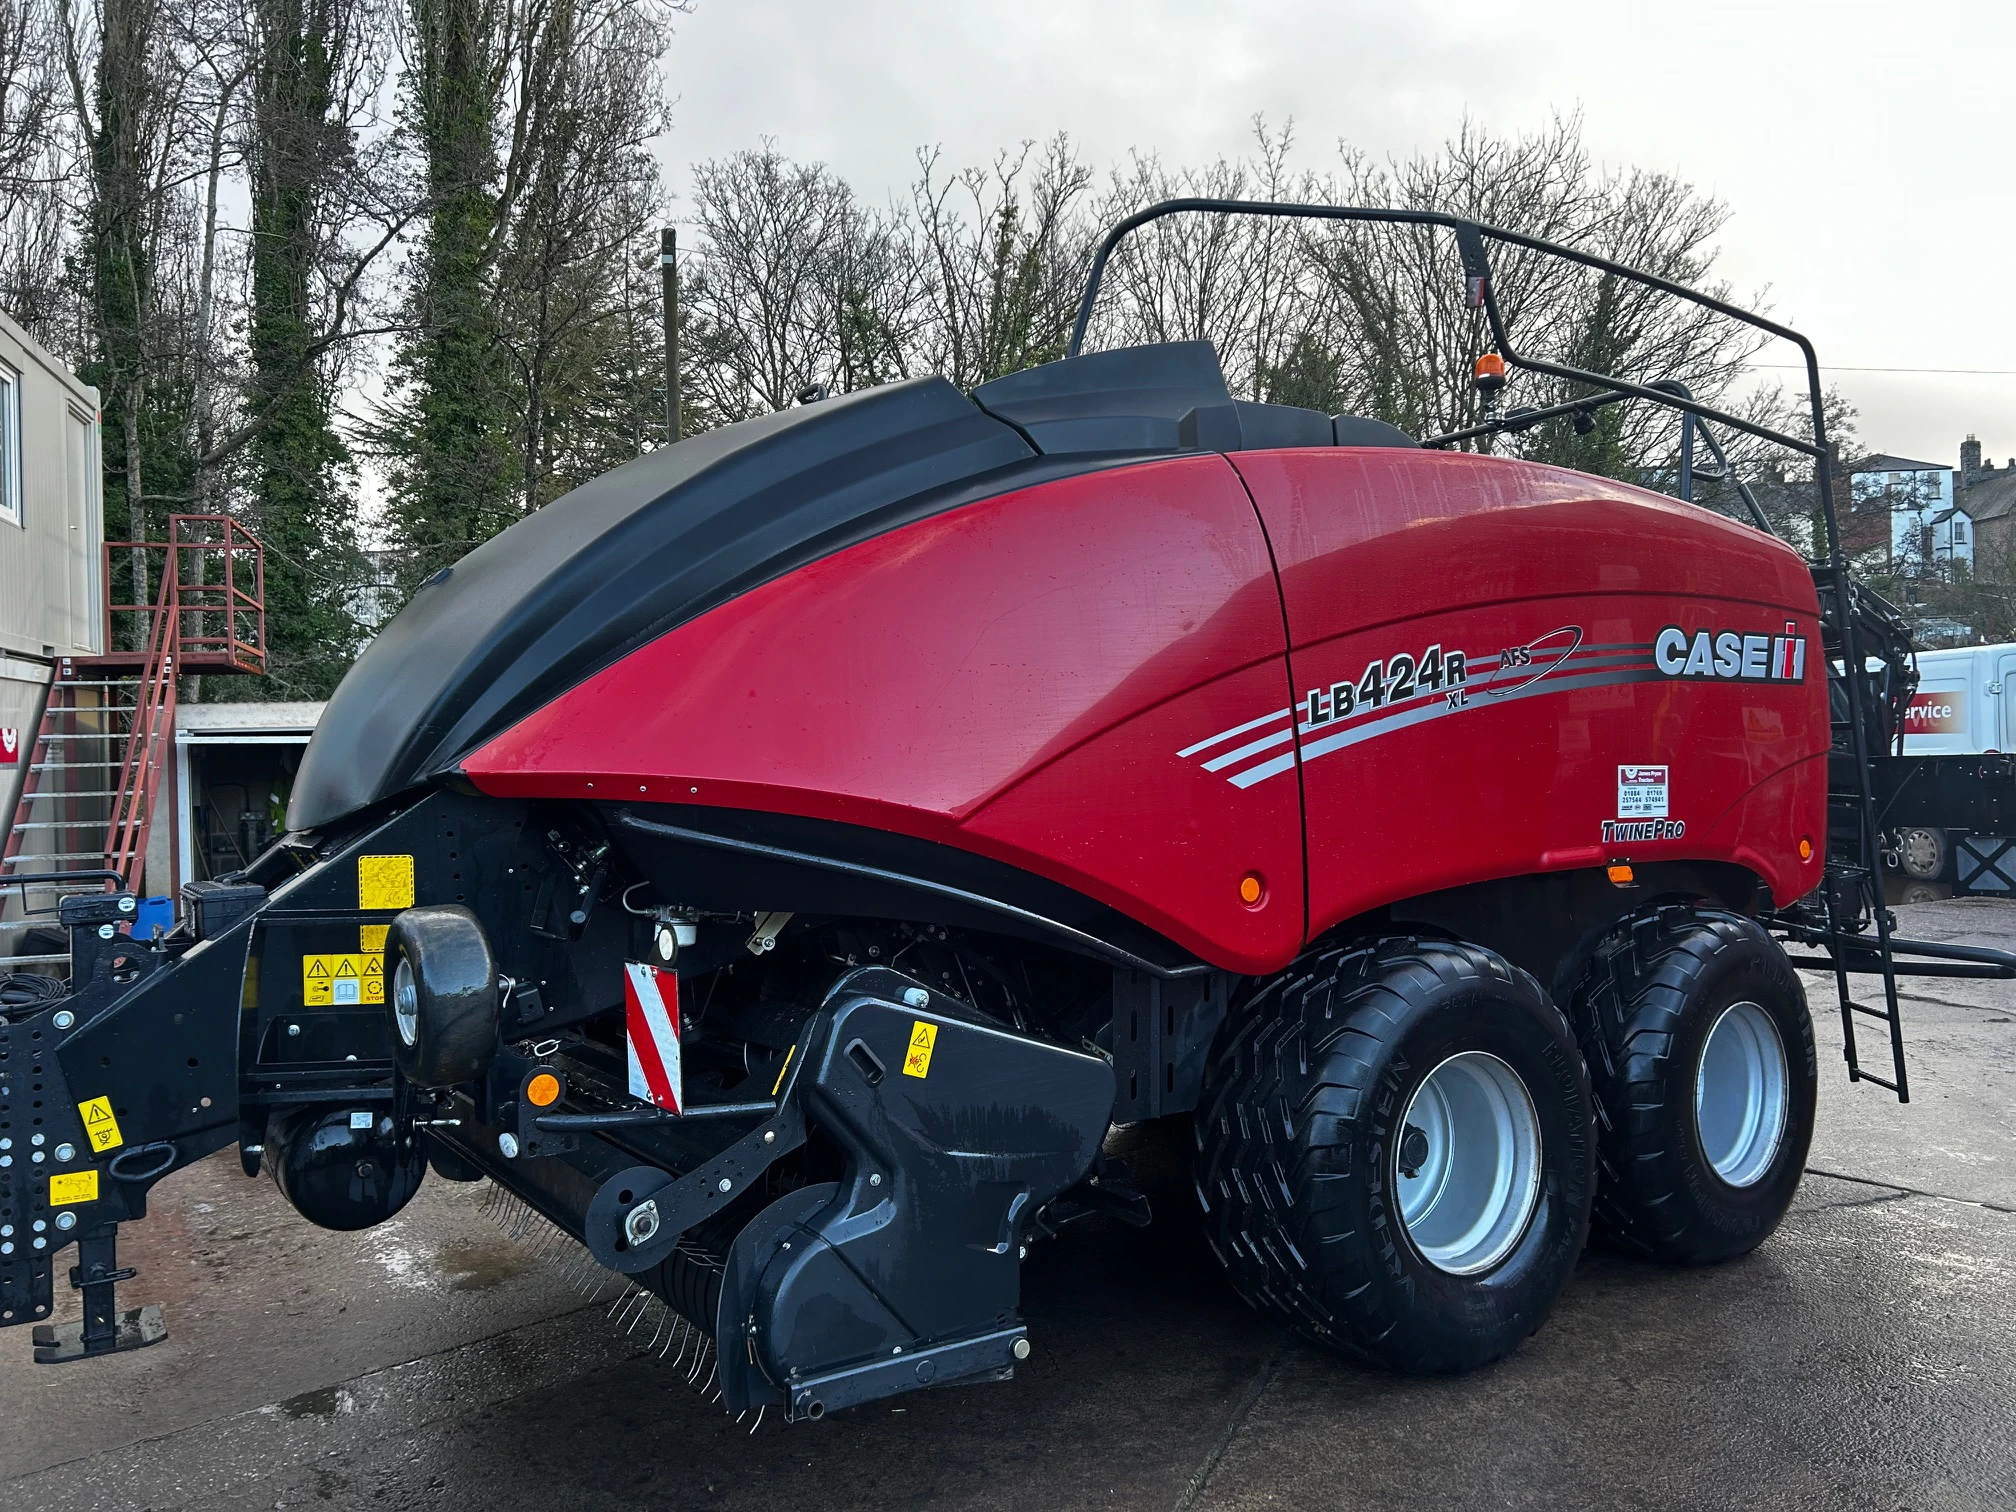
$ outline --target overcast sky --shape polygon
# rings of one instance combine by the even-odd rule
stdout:
[[[2016,369],[2016,4],[1953,0],[1870,3],[1573,3],[1533,0],[1487,5],[1394,0],[817,0],[703,0],[679,25],[668,60],[677,123],[663,154],[680,190],[686,164],[772,139],[790,156],[825,160],[878,201],[907,181],[918,144],[941,143],[952,164],[985,163],[1002,146],[1067,130],[1100,167],[1138,146],[1178,165],[1244,149],[1254,113],[1295,124],[1302,164],[1325,167],[1339,138],[1379,155],[1433,147],[1470,115],[1493,132],[1514,133],[1579,108],[1590,148],[1603,162],[1668,170],[1729,204],[1721,270],[1814,340],[1831,378],[1859,409],[1868,446],[1949,464],[1969,431],[1997,461],[2016,450],[2016,374],[1856,372],[1854,368]]]

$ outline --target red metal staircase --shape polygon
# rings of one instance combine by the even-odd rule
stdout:
[[[263,550],[256,538],[225,515],[172,515],[166,542],[114,542],[104,546],[104,655],[62,659],[53,679],[0,861],[0,889],[9,899],[0,927],[0,952],[11,954],[35,928],[54,928],[55,900],[65,894],[109,888],[139,890],[154,815],[174,759],[174,729],[180,677],[191,675],[255,675],[265,672]],[[116,602],[114,565],[123,562],[159,586],[149,604]],[[68,960],[53,937],[48,952],[22,951],[4,965],[20,968]],[[170,890],[168,878],[151,878],[156,890]]]

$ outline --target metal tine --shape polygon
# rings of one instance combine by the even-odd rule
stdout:
[[[754,1436],[762,1425],[764,1414],[767,1408],[767,1404],[760,1404],[758,1409],[755,1423],[750,1427],[750,1436]]]

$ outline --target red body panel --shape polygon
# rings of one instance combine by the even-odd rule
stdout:
[[[1292,783],[1235,804],[1219,779],[1172,758],[1190,730],[1214,730],[1258,704],[1279,708],[1289,693],[1276,577],[1251,503],[1230,466],[1215,454],[1084,475],[971,505],[879,536],[749,592],[609,667],[471,756],[464,769],[482,790],[502,795],[631,798],[749,808],[869,825],[969,848],[1072,886],[1232,969],[1267,970],[1293,956],[1304,927],[1299,797]],[[1256,908],[1240,901],[1239,882],[1249,870],[1262,874],[1267,892]]]
[[[1665,497],[1561,470],[1471,455],[1364,449],[1243,454],[1234,458],[1265,523],[1281,575],[1297,694],[1352,682],[1352,714],[1314,727],[1300,708],[1311,934],[1391,900],[1481,879],[1621,861],[1734,860],[1759,873],[1783,903],[1816,885],[1823,864],[1828,726],[1814,584],[1792,550],[1753,530]],[[1808,644],[1798,682],[1666,676],[1654,660],[1655,641],[1665,627],[1785,637],[1789,624]],[[1430,646],[1465,655],[1468,677],[1453,708],[1450,689],[1375,708],[1354,694],[1372,663],[1423,655]],[[1620,766],[1666,766],[1667,793],[1655,839],[1604,832],[1620,815]]]
[[[463,769],[482,790],[500,795],[658,801],[763,810],[870,825],[973,850],[1081,890],[1228,970],[1278,970],[1313,935],[1365,909],[1459,883],[1624,860],[1732,860],[1757,872],[1785,902],[1820,879],[1828,731],[1814,592],[1801,561],[1779,542],[1662,497],[1551,468],[1434,452],[1341,449],[1183,458],[1082,475],[956,509],[839,552],[732,600],[597,674],[470,756]],[[1306,700],[1399,655],[1414,664],[1407,696]],[[1666,769],[1664,813],[1647,806],[1647,785],[1622,796],[1619,767]],[[1724,676],[1709,655],[1715,635],[1760,637]],[[1265,883],[1257,906],[1239,900],[1248,872]],[[1423,654],[1433,646],[1437,686],[1420,687]]]

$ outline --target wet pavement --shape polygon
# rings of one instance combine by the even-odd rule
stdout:
[[[1369,1508],[2016,1508],[2016,983],[1906,982],[1914,1102],[1844,1080],[1830,983],[1809,979],[1823,1052],[1820,1127],[1810,1176],[1780,1233],[1749,1259],[1716,1269],[1678,1272],[1592,1252],[1547,1326],[1508,1362],[1466,1378],[1419,1381],[1358,1369],[1285,1338],[1230,1297],[1183,1206],[1176,1149],[1149,1142],[1136,1155],[1157,1170],[1161,1219],[1147,1232],[1084,1227],[1037,1251],[1025,1269],[1025,1310],[1036,1352],[1011,1383],[917,1393],[801,1427],[735,1427],[685,1382],[687,1366],[649,1351],[651,1321],[631,1331],[579,1294],[571,1255],[510,1237],[484,1214],[485,1190],[431,1181],[399,1220],[359,1235],[325,1234],[294,1218],[269,1181],[246,1181],[229,1152],[163,1184],[150,1219],[125,1231],[126,1303],[162,1302],[171,1337],[141,1353],[57,1368],[31,1366],[26,1329],[0,1333],[0,1506],[50,1512],[89,1508],[950,1508],[1346,1509]],[[2016,905],[1968,900],[1901,909],[1904,934],[2007,946],[2016,936]],[[1888,1055],[1869,1025],[1864,1056]]]

